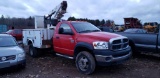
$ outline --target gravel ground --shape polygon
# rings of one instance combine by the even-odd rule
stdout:
[[[146,55],[143,54],[139,56],[133,57],[122,65],[111,66],[105,67],[97,67],[94,73],[90,75],[84,75],[78,72],[78,71],[73,60],[70,60],[62,57],[54,56],[48,53],[47,53],[42,56],[38,58],[32,58],[28,55],[26,56],[27,60],[27,64],[25,69],[20,69],[14,68],[4,71],[6,72],[2,71],[0,73],[0,78],[160,78],[160,58],[156,56]]]

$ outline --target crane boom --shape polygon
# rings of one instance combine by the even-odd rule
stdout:
[[[50,13],[45,16],[45,19],[49,19],[53,16],[51,15],[54,15],[54,19],[60,20],[64,15],[62,15],[66,13],[67,5],[67,1],[62,1],[59,5],[54,8]]]
[[[66,13],[67,5],[67,1],[62,1],[59,5],[54,8],[50,13],[44,16],[35,16],[35,29],[40,28],[46,28],[50,29],[51,28],[56,28],[53,26],[57,26],[56,25],[64,15]],[[51,18],[52,16],[53,18],[54,19]]]

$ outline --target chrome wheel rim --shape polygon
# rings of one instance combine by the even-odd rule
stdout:
[[[82,71],[86,71],[88,69],[89,65],[89,61],[85,56],[81,56],[83,57],[80,57],[78,63],[79,67]]]

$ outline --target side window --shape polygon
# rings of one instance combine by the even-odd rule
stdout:
[[[145,30],[143,30],[142,29],[143,33],[147,33],[147,31]]]
[[[135,30],[135,33],[139,33],[139,30]]]
[[[142,30],[138,30],[138,33],[143,33],[143,31]]]
[[[73,34],[73,33],[69,25],[67,24],[61,24],[60,28],[59,29],[59,34],[64,34],[69,35]]]

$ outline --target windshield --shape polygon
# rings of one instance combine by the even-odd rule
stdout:
[[[0,47],[6,47],[13,46],[17,46],[17,44],[13,37],[0,37]]]
[[[72,24],[75,29],[78,33],[82,33],[93,32],[97,32],[101,31],[101,30],[92,24],[91,23],[83,22],[73,22]]]

